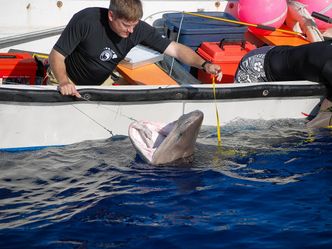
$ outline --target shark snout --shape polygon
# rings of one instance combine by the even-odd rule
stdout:
[[[182,127],[182,130],[187,132],[191,132],[191,129],[195,130],[200,129],[200,127],[202,124],[204,116],[203,112],[198,110],[196,110],[184,115],[178,120],[178,126]]]

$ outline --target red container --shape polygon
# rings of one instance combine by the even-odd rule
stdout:
[[[221,82],[215,82],[218,83],[233,83],[235,74],[239,63],[243,56],[252,50],[256,48],[254,45],[248,42],[230,42],[203,42],[197,51],[200,56],[206,60],[216,64],[220,65],[223,75]],[[198,72],[198,80],[204,83],[212,83],[213,75],[207,73],[203,70],[201,68]]]
[[[2,82],[12,84],[10,83],[25,84],[35,84],[36,75],[37,69],[37,64],[34,58],[28,53],[0,53],[0,79],[2,79]]]

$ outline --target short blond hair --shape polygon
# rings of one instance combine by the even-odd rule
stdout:
[[[118,18],[124,19],[128,21],[136,21],[142,18],[143,14],[143,9],[141,0],[110,0],[109,10],[113,12],[114,15]]]

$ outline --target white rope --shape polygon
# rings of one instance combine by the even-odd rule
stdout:
[[[176,41],[177,42],[179,41],[180,33],[181,33],[182,25],[184,17],[184,13],[182,12],[181,20],[180,21],[179,28]],[[173,56],[171,66],[169,74],[171,77],[173,69],[174,65],[174,62],[175,58]]]

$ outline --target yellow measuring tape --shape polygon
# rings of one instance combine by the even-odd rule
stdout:
[[[213,92],[215,104],[216,117],[217,121],[217,136],[218,140],[217,153],[214,161],[219,164],[220,163],[219,158],[220,160],[219,156],[223,156],[232,157],[238,154],[242,154],[237,151],[233,149],[225,149],[225,147],[222,148],[221,145],[221,132],[219,114],[217,105],[216,88],[216,84],[215,80],[216,76],[214,74],[212,77]]]
[[[212,78],[213,91],[215,103],[216,116],[217,122],[217,130],[218,146],[222,145],[221,144],[221,140],[220,123],[218,109],[216,100],[216,96],[215,77],[214,75]]]

